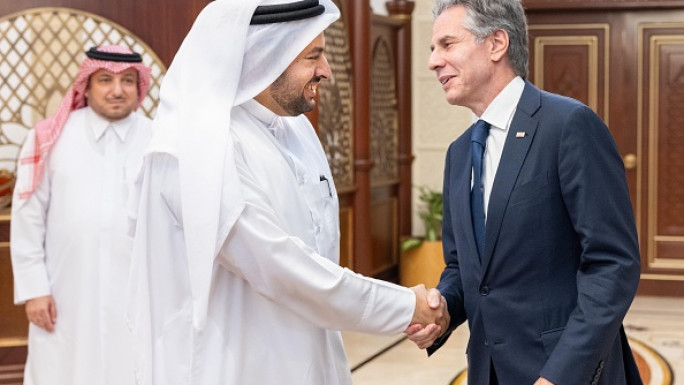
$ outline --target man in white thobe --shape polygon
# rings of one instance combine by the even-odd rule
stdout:
[[[128,218],[125,204],[133,181],[141,165],[143,154],[151,138],[151,120],[135,112],[149,88],[151,70],[142,64],[140,55],[120,46],[104,46],[87,51],[76,79],[55,115],[39,123],[29,133],[20,156],[11,220],[11,248],[16,304],[25,304],[30,323],[24,385],[133,385],[132,335],[125,324],[125,296],[130,264],[131,239],[127,236]]]
[[[245,385],[250,384],[321,385],[350,385],[351,377],[339,330],[392,334],[403,332],[411,323],[448,325],[443,306],[427,307],[425,287],[407,288],[362,276],[339,266],[338,197],[326,157],[313,127],[302,113],[313,109],[319,81],[332,77],[324,52],[323,30],[340,15],[332,1],[246,1],[218,0],[209,4],[197,19],[169,69],[161,89],[161,104],[154,122],[155,133],[139,183],[140,201],[136,225],[129,299],[131,321],[139,343],[137,376],[141,384]]]

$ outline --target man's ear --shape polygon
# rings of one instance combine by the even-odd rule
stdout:
[[[509,46],[509,37],[507,32],[503,29],[499,29],[492,32],[490,36],[490,42],[491,46],[490,51],[490,57],[493,62],[498,62],[507,55],[507,53]]]

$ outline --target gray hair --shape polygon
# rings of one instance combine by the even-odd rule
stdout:
[[[433,10],[433,15],[436,19],[442,12],[452,7],[461,6],[466,9],[466,18],[463,27],[474,35],[478,44],[493,32],[500,29],[506,31],[509,37],[509,44],[508,55],[512,68],[517,75],[526,78],[528,71],[529,52],[528,47],[527,22],[523,7],[520,0],[437,0]]]

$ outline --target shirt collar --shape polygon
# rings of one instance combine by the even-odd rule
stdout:
[[[516,76],[495,98],[490,104],[480,118],[486,121],[493,127],[507,131],[509,127],[524,89],[525,83],[520,76]]]
[[[277,127],[280,120],[280,116],[275,113],[255,100],[251,99],[240,105],[249,113],[265,124],[272,133],[274,133],[274,127]]]
[[[127,136],[130,129],[133,125],[135,119],[134,112],[130,113],[126,118],[117,121],[111,122],[103,118],[94,111],[91,107],[87,107],[87,118],[93,132],[96,142],[100,140],[104,135],[108,127],[111,125],[114,131],[121,142],[125,142]]]

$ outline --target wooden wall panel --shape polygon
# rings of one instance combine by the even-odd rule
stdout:
[[[341,234],[340,245],[340,265],[354,270],[354,258],[353,254],[354,236],[353,226],[354,220],[354,211],[352,206],[350,204],[346,205],[341,205],[340,210],[340,230]]]
[[[399,245],[398,228],[398,199],[396,195],[396,189],[389,187],[373,189],[372,197],[371,234],[372,244],[371,251],[373,271],[371,271],[371,275],[376,276],[388,276],[398,274],[398,249]]]
[[[530,71],[530,79],[539,87],[548,91],[571,97],[581,101],[598,113],[605,121],[609,123],[609,110],[607,93],[609,88],[609,42],[610,28],[608,23],[594,24],[536,24],[530,26],[530,56],[534,58]]]
[[[614,10],[637,9],[643,8],[647,9],[658,8],[675,8],[684,6],[684,0],[523,0],[524,5],[527,10],[574,10],[581,9],[604,10]]]
[[[28,321],[25,315],[23,306],[15,306],[13,298],[13,288],[12,269],[9,250],[9,213],[0,214],[0,315],[0,346],[20,346],[26,343],[26,336],[28,332]]]

